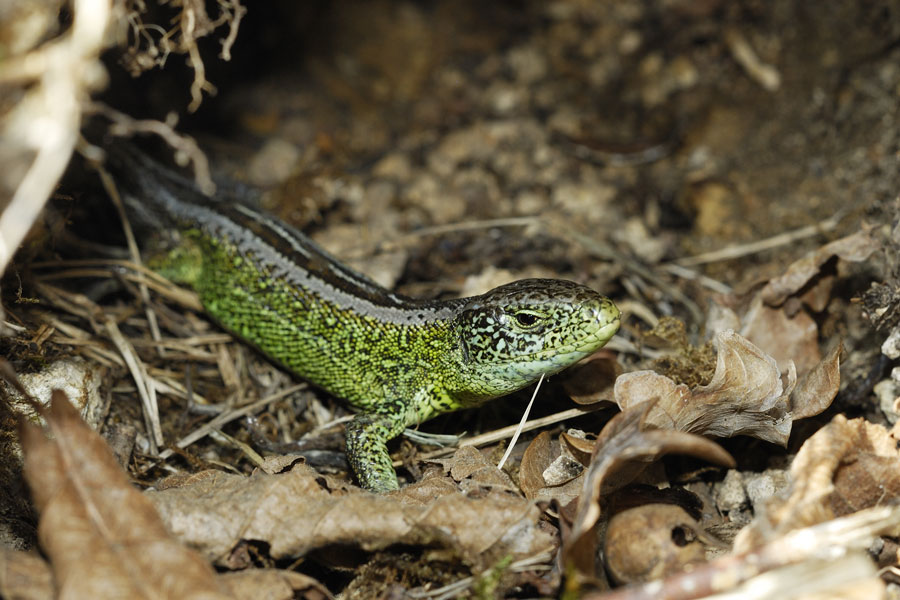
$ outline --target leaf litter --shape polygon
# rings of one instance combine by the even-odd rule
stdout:
[[[56,390],[49,408],[40,410],[47,424],[46,431],[20,418],[19,432],[24,454],[24,472],[39,516],[38,539],[51,567],[54,585],[51,590],[39,584],[47,578],[31,556],[5,553],[3,572],[31,564],[31,573],[3,581],[5,597],[18,597],[37,582],[40,589],[53,592],[48,597],[81,598],[223,598],[255,597],[264,588],[243,586],[236,580],[251,576],[247,573],[224,581],[202,556],[171,536],[149,498],[134,488],[103,439],[85,424],[64,393]],[[293,590],[311,589],[320,599],[330,596],[325,589],[309,578],[299,585],[300,574],[288,573],[279,578],[257,575],[257,584],[271,579],[269,587],[275,589],[276,582],[295,580],[290,594],[280,594],[282,598],[293,597]],[[238,596],[229,590],[245,591]]]

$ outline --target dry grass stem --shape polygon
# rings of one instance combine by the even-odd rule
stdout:
[[[674,264],[684,267],[696,266],[709,263],[736,259],[787,245],[799,240],[811,237],[834,230],[846,215],[848,211],[840,211],[831,217],[817,224],[803,227],[750,243],[726,247],[722,249],[676,260]]]
[[[159,409],[156,396],[156,387],[150,380],[143,363],[132,346],[121,333],[115,321],[111,318],[107,318],[105,325],[110,338],[124,359],[135,383],[144,408],[144,414],[151,443],[151,453],[156,454],[157,448],[165,443],[163,438],[159,415]]]
[[[272,403],[280,400],[299,390],[306,388],[306,384],[297,384],[255,402],[219,415],[206,424],[201,426],[175,443],[176,447],[182,449],[192,444],[234,420],[253,413]],[[164,460],[172,456],[175,452],[167,448],[159,454],[158,458]]]
[[[596,405],[590,405],[579,408],[570,409],[526,422],[521,428],[522,432],[529,431],[582,416],[589,413],[599,410],[600,406]],[[518,424],[497,429],[480,435],[467,438],[460,441],[458,447],[471,446],[481,446],[497,442],[512,437],[520,426]],[[425,460],[451,454],[458,448],[448,447],[421,454],[420,457]],[[395,461],[394,466],[402,466],[402,461]]]
[[[543,372],[537,383],[529,402],[525,409],[518,425],[514,432],[505,452],[497,466],[498,469],[502,469],[509,457],[519,437],[522,432],[535,399],[539,391],[544,380],[544,376]]]

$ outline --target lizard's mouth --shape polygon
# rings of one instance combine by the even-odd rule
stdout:
[[[574,345],[574,350],[579,352],[588,351],[592,351],[591,348],[598,349],[604,345],[613,337],[620,327],[621,323],[621,318],[617,315],[613,320],[599,329],[593,334],[588,336],[580,342]]]

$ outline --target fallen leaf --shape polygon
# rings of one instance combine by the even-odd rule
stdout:
[[[464,491],[471,486],[491,486],[509,490],[515,490],[516,486],[505,472],[497,468],[497,465],[488,460],[485,455],[473,446],[463,446],[456,451],[452,457],[433,459],[431,461],[442,465],[445,471],[457,482],[461,483]]]
[[[520,487],[527,498],[531,500],[535,499],[538,491],[546,486],[542,473],[550,464],[554,457],[551,445],[551,434],[547,431],[543,431],[529,444],[524,453],[520,464],[519,475]]]
[[[172,540],[150,502],[131,485],[102,438],[84,423],[63,392],[55,390],[50,405],[44,416],[54,439],[48,439],[40,428],[20,420],[20,438],[25,456],[25,475],[31,489],[34,503],[40,515],[38,534],[41,547],[50,560],[59,596],[66,598],[231,598],[217,582],[211,566],[193,551]]]
[[[323,585],[313,578],[298,572],[276,569],[246,569],[239,571],[224,573],[217,576],[236,599],[255,600],[261,598],[268,600],[326,600],[332,596]]]
[[[647,417],[647,423],[661,428],[719,437],[731,437],[737,435],[748,435],[782,445],[787,443],[792,424],[788,399],[796,381],[796,372],[791,368],[788,372],[786,382],[782,382],[781,373],[774,359],[733,331],[727,330],[716,335],[717,358],[716,369],[710,384],[692,389],[651,371],[638,371],[619,376],[615,386],[616,401],[623,411],[651,399],[657,400]]]
[[[803,444],[793,461],[790,468],[792,482],[786,499],[772,498],[766,511],[740,532],[735,543],[736,551],[746,551],[788,531],[808,526],[874,506],[893,503],[900,499],[900,455],[896,442],[885,427],[860,419],[849,420],[838,414],[830,423],[818,431]]]
[[[670,600],[689,600],[701,598],[786,598],[875,599],[886,598],[884,582],[880,579],[866,549],[871,547],[873,537],[880,536],[897,536],[900,511],[897,507],[881,506],[783,534],[748,552],[733,552],[659,580],[622,587],[611,592],[586,593],[581,596],[584,600],[649,600],[659,598]]]
[[[617,377],[622,374],[622,368],[618,363],[615,356],[609,353],[600,352],[564,372],[562,376],[564,389],[574,402],[581,405],[589,405],[604,401],[613,402],[613,386]]]
[[[583,465],[587,466],[594,451],[597,440],[589,439],[588,440],[584,432],[576,432],[581,435],[575,435],[575,430],[571,430],[564,432],[560,435],[560,441],[566,449],[572,456],[580,461]]]
[[[57,597],[51,570],[47,562],[36,553],[0,548],[0,597],[12,600],[51,600]]]
[[[808,313],[801,310],[789,316],[784,307],[773,308],[765,304],[757,297],[753,301],[743,318],[743,326],[739,332],[752,343],[774,359],[782,372],[789,370],[792,362],[799,373],[804,374],[821,360],[818,338],[818,325]]]
[[[556,501],[559,506],[567,506],[581,494],[582,485],[581,476],[569,479],[560,485],[552,485],[544,478],[554,461],[561,457],[561,445],[551,440],[550,432],[543,432],[535,438],[525,451],[520,467],[519,476],[520,486],[526,497],[531,500],[550,501]]]
[[[277,559],[301,557],[316,549],[339,545],[373,551],[395,544],[439,544],[453,549],[474,565],[503,555],[530,556],[552,547],[552,538],[539,527],[541,510],[531,502],[502,490],[487,489],[479,498],[471,498],[459,492],[452,480],[442,477],[431,477],[391,494],[371,494],[349,488],[336,479],[318,473],[305,464],[296,464],[289,472],[273,475],[257,472],[248,477],[214,471],[202,473],[165,490],[146,492],[174,534],[183,541],[218,563],[226,564],[230,553],[246,539],[268,543],[270,557]]]
[[[793,419],[798,420],[811,417],[819,414],[829,407],[839,391],[840,385],[840,356],[844,346],[839,342],[813,369],[800,379],[791,396],[791,410]]]
[[[594,456],[584,478],[583,489],[569,535],[563,539],[563,562],[573,566],[581,577],[592,580],[595,576],[594,562],[596,540],[592,532],[601,515],[600,500],[602,496],[626,485],[642,472],[645,466],[666,454],[674,453],[691,455],[725,466],[734,466],[734,461],[728,453],[715,443],[699,436],[675,430],[656,429],[646,420],[655,408],[655,401],[650,401],[625,409],[609,421],[601,432],[596,444]]]
[[[608,523],[604,544],[605,565],[617,583],[635,583],[661,578],[683,570],[688,565],[705,562],[706,551],[704,541],[709,537],[696,520],[680,507],[670,504],[647,504],[616,513]]]
[[[594,450],[595,440],[586,439],[586,433],[575,430],[560,434],[559,443],[551,441],[550,432],[543,432],[531,442],[525,452],[520,465],[519,476],[520,486],[527,499],[547,501],[555,500],[564,507],[579,495],[581,488],[580,476],[589,462]]]
[[[865,260],[881,246],[872,234],[871,229],[865,229],[827,244],[791,264],[783,275],[771,280],[761,292],[762,301],[771,306],[778,306],[784,303],[788,297],[797,293],[818,274],[822,266],[834,256],[850,262],[860,262]]]

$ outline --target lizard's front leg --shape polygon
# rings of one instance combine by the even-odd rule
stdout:
[[[351,420],[346,429],[346,448],[348,460],[362,487],[373,492],[385,492],[399,489],[398,480],[387,449],[387,442],[402,433],[406,426],[405,411],[386,413],[359,413]]]

